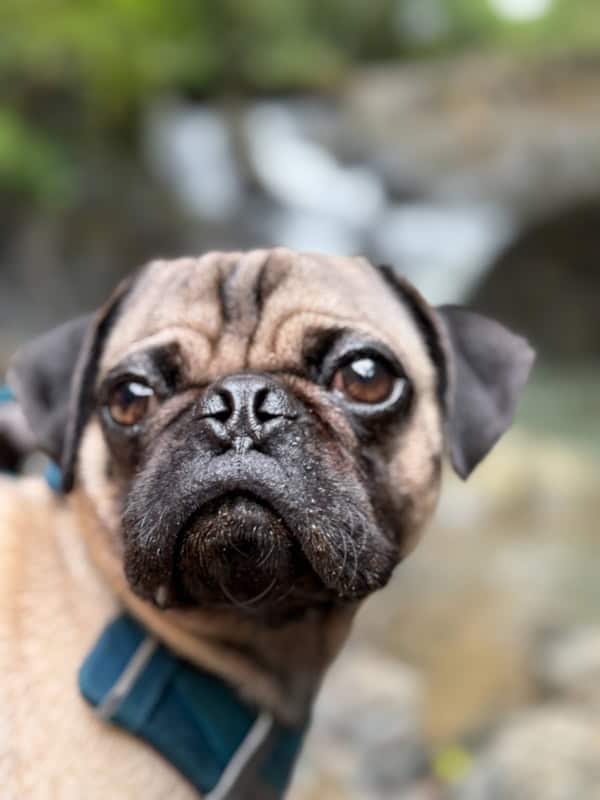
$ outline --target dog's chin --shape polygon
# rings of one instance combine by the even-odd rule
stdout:
[[[251,613],[288,613],[303,598],[311,597],[316,600],[323,588],[304,555],[296,539],[281,516],[261,499],[250,494],[238,492],[224,495],[202,506],[183,527],[178,536],[173,575],[173,589],[179,603],[185,605],[237,607]]]

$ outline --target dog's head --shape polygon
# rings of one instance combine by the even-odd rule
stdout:
[[[277,249],[244,253],[211,253],[201,258],[152,263],[120,288],[99,313],[69,323],[25,348],[15,359],[10,378],[38,442],[62,467],[66,492],[74,488],[89,499],[104,533],[104,547],[119,559],[130,587],[140,596],[161,606],[239,606],[247,610],[284,616],[314,605],[357,600],[385,585],[398,561],[409,551],[436,504],[442,455],[447,451],[457,472],[465,478],[508,427],[534,355],[526,343],[496,323],[460,308],[431,309],[410,285],[360,259],[317,256]]]

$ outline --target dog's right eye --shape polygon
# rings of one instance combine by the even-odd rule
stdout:
[[[356,403],[370,405],[379,404],[387,400],[392,394],[399,378],[382,359],[366,356],[354,359],[337,370],[333,378],[332,385],[333,389],[351,401]]]
[[[154,397],[154,390],[146,384],[139,381],[125,381],[114,386],[110,391],[107,398],[106,407],[110,416],[114,422],[122,426],[130,427],[140,423],[149,413]]]

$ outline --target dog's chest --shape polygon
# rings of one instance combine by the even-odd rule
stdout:
[[[27,800],[118,798],[136,798],[182,800],[198,796],[171,767],[143,743],[97,719],[81,698],[77,684],[77,674],[82,661],[108,619],[116,612],[115,602],[87,560],[83,545],[65,510],[39,481],[30,480],[15,482],[0,478],[0,703],[0,783],[3,800]]]

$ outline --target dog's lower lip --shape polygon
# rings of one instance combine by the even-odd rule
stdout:
[[[214,602],[216,597],[220,602],[247,604],[257,598],[261,600],[272,596],[272,590],[281,592],[281,587],[289,588],[289,580],[296,576],[299,544],[282,515],[262,494],[251,490],[226,487],[225,491],[200,504],[180,529],[176,540],[171,577],[172,596],[184,604]]]
[[[180,550],[186,535],[194,525],[194,521],[204,514],[209,514],[212,508],[217,511],[229,501],[233,503],[247,503],[261,508],[267,513],[276,517],[283,525],[288,534],[290,529],[284,517],[270,502],[256,492],[243,489],[224,490],[224,492],[215,496],[195,509],[189,516],[179,530],[176,540],[174,552],[174,564],[178,561]]]
[[[263,508],[270,513],[275,515],[285,524],[285,520],[279,511],[263,496],[253,491],[232,489],[234,490],[225,490],[222,494],[217,495],[207,502],[199,506],[190,516],[182,527],[181,532],[184,532],[190,525],[195,517],[207,511],[210,507],[217,508],[221,507],[229,501],[233,503],[239,502],[242,503],[247,502]]]

